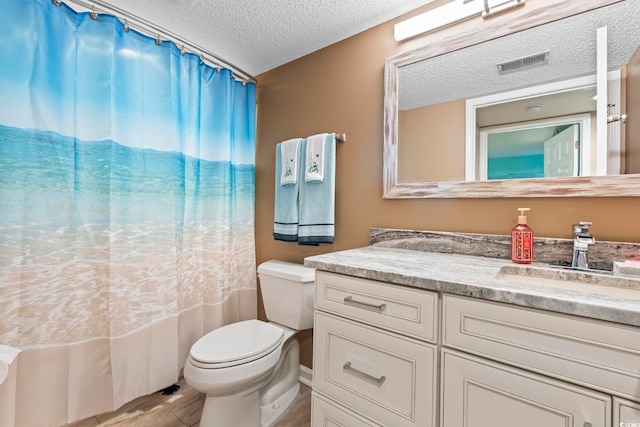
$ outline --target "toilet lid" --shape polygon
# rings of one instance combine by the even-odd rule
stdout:
[[[207,334],[198,340],[191,348],[191,358],[200,364],[213,365],[208,367],[219,368],[233,366],[255,360],[271,352],[279,346],[284,338],[284,330],[274,325],[256,319],[252,319],[223,326]]]

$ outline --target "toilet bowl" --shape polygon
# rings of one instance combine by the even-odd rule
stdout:
[[[202,427],[217,426],[270,427],[280,418],[296,398],[299,391],[299,345],[294,333],[313,327],[313,294],[315,279],[315,270],[298,264],[276,261],[268,261],[257,267],[266,314],[269,322],[253,319],[227,325],[210,332],[198,340],[192,347],[184,369],[185,381],[196,390],[207,394],[200,423]]]

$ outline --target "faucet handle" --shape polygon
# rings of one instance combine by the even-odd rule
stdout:
[[[573,232],[574,234],[585,233],[589,233],[589,228],[592,224],[592,222],[582,221],[577,224],[573,224],[572,229],[573,227]]]

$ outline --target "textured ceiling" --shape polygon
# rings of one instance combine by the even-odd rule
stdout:
[[[434,0],[229,0],[106,0],[105,2],[148,21],[206,49],[220,58],[254,76],[333,44],[430,2]]]
[[[628,0],[480,44],[403,67],[399,71],[399,108],[403,110],[460,99],[467,99],[559,80],[594,74],[596,70],[596,32],[598,28],[606,25],[608,29],[608,50],[609,70],[617,69],[624,65],[640,44],[640,0]],[[498,74],[497,64],[549,50],[549,64],[502,75]]]

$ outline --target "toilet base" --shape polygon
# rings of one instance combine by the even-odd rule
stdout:
[[[206,398],[200,422],[200,427],[219,426],[272,427],[284,414],[297,398],[300,390],[300,383],[296,383],[288,390],[268,405],[260,406],[260,392],[256,391],[245,396],[235,395],[211,398]]]
[[[296,399],[299,393],[300,387],[300,383],[297,383],[293,386],[270,405],[265,405],[260,407],[261,427],[272,427],[283,415],[293,403]]]
[[[260,426],[259,390],[246,395],[234,395],[211,398],[206,397],[200,422],[200,426],[204,427],[223,426]]]

